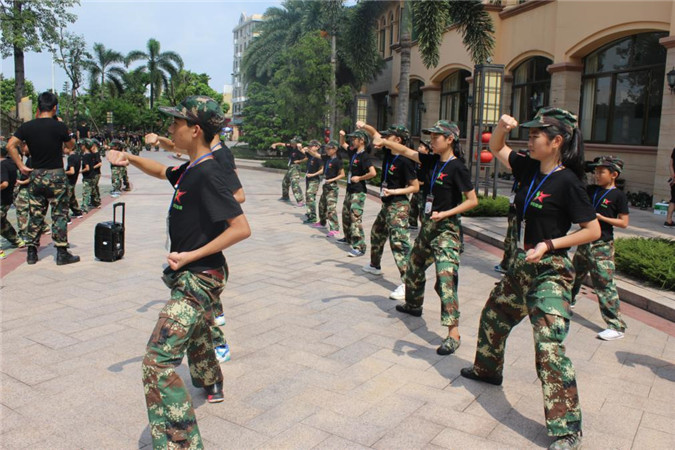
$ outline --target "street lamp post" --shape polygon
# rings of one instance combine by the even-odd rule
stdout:
[[[501,115],[504,71],[504,65],[490,64],[479,64],[474,67],[473,84],[473,102],[469,137],[470,159],[474,173],[474,186],[478,192],[478,186],[480,174],[480,154],[483,145],[481,135],[484,131],[491,131],[498,122]],[[493,198],[496,197],[496,175],[493,180]],[[494,168],[494,175],[497,170],[497,161],[495,157]]]
[[[360,93],[355,96],[355,112],[354,119],[355,123],[359,121],[367,122],[368,98],[365,94]]]

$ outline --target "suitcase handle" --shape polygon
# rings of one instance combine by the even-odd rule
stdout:
[[[122,226],[124,229],[125,225],[125,203],[123,202],[118,202],[113,204],[113,221],[115,224],[116,220],[116,214],[117,208],[121,206],[122,210]]]

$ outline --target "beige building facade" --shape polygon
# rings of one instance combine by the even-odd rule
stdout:
[[[625,160],[624,178],[626,191],[653,193],[654,203],[669,198],[668,177],[668,162],[675,143],[675,97],[667,83],[666,74],[675,64],[675,1],[571,0],[506,0],[500,5],[485,4],[495,26],[495,45],[492,63],[504,65],[504,82],[502,92],[502,111],[523,121],[534,115],[539,107],[547,105],[564,108],[578,114],[585,142],[586,160],[608,153]],[[466,51],[457,28],[447,27],[442,40],[439,65],[426,69],[414,42],[411,55],[409,127],[413,135],[442,118],[458,122],[464,138],[468,134],[474,64]],[[394,119],[400,74],[399,30],[401,3],[391,1],[391,6],[379,19],[377,32],[379,49],[387,63],[384,73],[366,88],[369,98],[368,121],[381,127],[391,124]],[[515,148],[527,147],[526,135],[514,133],[509,143]]]

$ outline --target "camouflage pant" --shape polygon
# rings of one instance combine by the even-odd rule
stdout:
[[[381,209],[372,226],[371,231],[371,265],[378,268],[380,265],[385,242],[389,238],[390,247],[396,264],[402,278],[405,273],[411,246],[409,232],[407,226],[409,206],[409,201],[405,199],[391,202],[383,202]]]
[[[330,232],[331,231],[339,231],[339,227],[337,209],[337,205],[339,189],[337,182],[326,184],[324,184],[322,188],[322,193],[319,204],[319,220],[322,225],[327,225]]]
[[[163,279],[171,289],[171,298],[160,312],[158,320],[149,340],[142,366],[142,375],[151,434],[154,449],[203,448],[202,442],[190,396],[183,382],[175,370],[181,363],[183,356],[187,353],[192,384],[196,387],[208,386],[223,381],[222,373],[214,352],[211,327],[214,323],[216,304],[220,303],[219,296],[223,289],[223,278],[212,274],[183,271],[169,277],[165,275]]]
[[[620,315],[620,301],[614,280],[615,265],[614,260],[614,241],[605,242],[600,239],[590,244],[585,244],[578,247],[573,259],[573,263],[576,275],[572,292],[572,299],[573,303],[587,274],[590,272],[591,281],[598,297],[598,301],[602,317],[610,329],[623,332],[626,328],[626,324]]]
[[[295,200],[299,203],[303,201],[303,196],[302,191],[300,185],[300,178],[301,178],[299,165],[295,164],[291,164],[286,173],[283,179],[282,184],[282,198],[288,199],[288,194],[289,186],[291,187]]]
[[[0,235],[11,243],[11,244],[16,245],[19,243],[19,238],[16,231],[8,219],[7,214],[12,204],[2,204],[0,207]]]
[[[75,193],[75,185],[73,184],[67,183],[67,193],[68,199],[69,209],[73,214],[77,215],[82,213],[79,206]]]
[[[93,194],[95,186],[94,187],[95,179],[93,178],[83,178],[82,203],[82,209],[85,211],[89,211],[95,206],[93,202]]]
[[[211,327],[211,331],[213,339],[213,343],[214,347],[223,346],[227,344],[227,340],[220,326],[219,326],[214,323]],[[219,297],[218,300],[214,302],[213,307],[213,317],[215,318],[221,315],[224,315],[224,311],[222,302]],[[229,269],[226,263],[223,269],[224,273],[223,284],[223,291],[226,285],[229,275]]]
[[[420,186],[420,191],[412,195],[410,199],[410,208],[408,222],[409,226],[417,227],[418,222],[418,218],[421,223],[424,209],[423,206],[425,199],[424,194]]]
[[[306,213],[308,220],[315,222],[317,218],[316,209],[316,195],[319,187],[320,181],[320,177],[315,177],[306,179],[306,192],[305,201],[307,209],[307,213]]]
[[[545,416],[548,434],[552,436],[567,435],[581,430],[581,418],[575,372],[572,362],[566,357],[563,342],[569,332],[570,318],[569,304],[574,274],[572,263],[567,255],[557,254],[547,254],[537,263],[527,263],[523,250],[518,250],[510,270],[491,292],[481,314],[474,370],[480,376],[502,375],[506,341],[512,329],[525,317],[529,315],[534,337],[536,370],[542,384]]]
[[[16,185],[14,192],[14,202],[16,213],[18,228],[18,233],[21,239],[27,240],[27,231],[29,215],[29,189],[27,185],[21,186]]]
[[[124,177],[123,171],[124,167],[118,166],[113,166],[111,169],[111,176],[112,190],[116,192],[120,192],[121,190]]]
[[[435,290],[439,296],[442,304],[441,313],[441,325],[446,326],[457,326],[460,316],[457,291],[458,287],[459,254],[460,246],[458,217],[454,216],[437,222],[425,218],[422,223],[422,227],[413,245],[409,258],[407,269],[403,278],[406,288],[406,303],[414,307],[419,307],[423,305],[426,280],[425,271],[433,263],[435,263],[436,275]]]
[[[100,191],[99,187],[99,183],[101,176],[100,174],[94,176],[94,183],[92,187],[92,194],[91,203],[95,206],[99,206],[101,203]]]
[[[504,253],[500,266],[507,271],[512,264],[512,261],[516,254],[518,242],[518,223],[516,211],[514,207],[510,207],[509,209],[507,221],[508,225],[504,243]]]
[[[352,248],[365,253],[366,247],[365,236],[362,223],[366,193],[351,193],[347,192],[343,203],[342,216],[342,226],[346,241],[350,244]]]
[[[56,247],[68,247],[67,234],[68,211],[67,180],[64,169],[36,169],[31,172],[29,187],[29,218],[27,228],[27,237],[26,241],[28,245],[39,246],[40,238],[45,222],[45,218],[50,201],[52,205],[51,215],[52,221],[52,239]]]

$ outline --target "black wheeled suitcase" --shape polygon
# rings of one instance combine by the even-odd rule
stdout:
[[[112,262],[120,259],[124,256],[125,248],[125,203],[119,202],[113,205],[113,221],[99,222],[95,228],[95,257],[101,261]],[[116,211],[118,207],[122,207],[122,223],[116,221]]]

